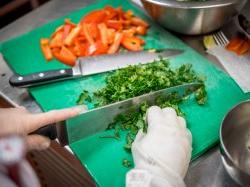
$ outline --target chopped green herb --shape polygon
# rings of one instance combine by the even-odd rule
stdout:
[[[77,101],[77,104],[80,105],[85,104],[87,102],[91,102],[92,100],[90,96],[88,91],[84,90],[83,91],[80,95]]]
[[[124,167],[130,168],[132,166],[132,162],[126,159],[123,159],[122,164]]]
[[[154,91],[187,83],[198,82],[202,83],[202,85],[195,93],[195,97],[198,104],[204,104],[206,101],[206,92],[204,82],[204,78],[199,77],[190,64],[181,65],[179,68],[175,69],[170,68],[169,60],[160,58],[161,59],[149,64],[145,65],[130,66],[126,68],[118,70],[106,77],[106,86],[94,93],[93,97],[89,96],[88,92],[84,91],[80,96],[77,103],[93,102],[96,107],[102,106],[116,102],[148,93]],[[114,122],[109,125],[108,129],[114,129],[114,134],[113,138],[120,139],[120,131],[126,131],[126,142],[124,146],[124,150],[131,151],[131,147],[137,133],[141,128],[145,134],[147,131],[147,125],[145,121],[146,111],[150,107],[148,103],[142,102],[138,111],[131,111],[127,113],[118,115],[114,120]],[[178,105],[189,96],[186,96],[194,91],[189,90],[181,99],[177,94],[172,94],[165,97],[159,97],[155,99],[155,104],[162,108],[167,107],[172,107],[177,111],[178,115],[184,115]],[[124,159],[123,161],[123,165],[127,165],[128,161]]]

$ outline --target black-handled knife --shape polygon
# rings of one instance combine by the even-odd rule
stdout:
[[[41,135],[47,137],[52,140],[55,140],[57,137],[57,133],[56,126],[55,124],[52,124],[42,127],[35,131],[30,134],[36,134]]]
[[[23,76],[19,75],[13,75],[9,81],[12,86],[19,87],[28,87],[40,85],[62,80],[76,78],[82,76],[86,76],[105,72],[123,68],[127,67],[131,65],[145,64],[153,62],[154,60],[160,57],[165,58],[169,58],[180,54],[184,51],[177,49],[167,49],[163,50],[154,52],[150,51],[128,52],[124,52],[110,55],[102,55],[90,57],[78,58],[76,64],[77,65],[70,69],[63,69],[41,72]]]
[[[45,71],[43,72],[35,73],[23,76],[16,74],[12,76],[9,80],[10,85],[14,86],[15,87],[27,87],[34,86],[42,84],[44,84],[61,80],[69,79],[74,77],[72,69],[62,69],[60,70]]]

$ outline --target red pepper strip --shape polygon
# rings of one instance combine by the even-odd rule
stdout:
[[[74,40],[79,34],[81,31],[82,27],[79,23],[79,25],[76,26],[78,27],[73,28],[64,41],[64,44],[69,46],[73,44]]]
[[[106,15],[107,16],[105,11],[103,10],[96,10],[91,12],[85,16],[84,17],[81,21],[80,23],[82,24],[85,23],[93,23],[97,24],[102,22],[106,19]]]
[[[51,50],[49,46],[49,39],[45,38],[42,38],[40,41],[41,50],[42,50],[44,56],[47,61],[51,60],[53,57]]]
[[[66,18],[65,21],[64,19],[65,24],[70,25],[73,27],[76,27],[77,25],[71,21],[71,20]]]
[[[106,6],[104,9],[106,13],[107,17],[106,15],[106,20],[110,20],[116,17],[117,16],[117,12],[116,9],[110,6]]]
[[[56,36],[55,35],[59,32],[63,31],[63,27],[65,26],[62,25],[60,26],[59,26],[51,36],[52,38]]]
[[[49,45],[51,49],[52,48],[58,48],[59,47],[60,48],[63,44],[63,39],[62,41],[63,36],[63,32],[61,31],[59,32],[57,32],[55,36],[54,34],[54,36],[51,40]]]
[[[86,38],[86,40],[91,44],[89,45],[94,45],[95,44],[94,40],[91,35],[88,28],[88,24],[83,23],[82,25],[84,34]]]
[[[143,35],[145,35],[147,32],[147,28],[143,26],[137,26],[136,29],[136,34]]]
[[[123,16],[124,18],[129,20],[130,19],[133,17],[133,13],[132,10],[129,10],[123,14]]]
[[[229,44],[227,44],[226,48],[227,50],[236,52],[239,47],[244,43],[244,40],[240,38],[232,38],[234,39],[230,40]]]
[[[97,41],[95,45],[96,45],[96,52],[95,50],[94,55],[106,54],[109,48],[108,45],[103,44],[103,42],[99,40],[100,41]]]
[[[107,29],[107,36],[108,44],[112,44],[114,40],[115,36],[115,29]]]
[[[142,50],[141,43],[141,39],[140,39],[136,37],[124,37],[122,40],[122,45],[127,49],[133,51],[138,51]]]
[[[148,26],[149,28],[149,24],[140,18],[138,17],[132,17],[131,19],[131,23],[136,26],[142,26],[147,28]]]
[[[67,37],[69,34],[71,30],[71,28],[72,26],[68,24],[67,24],[65,25],[64,25],[62,37],[62,41],[64,41]]]
[[[113,43],[110,47],[107,53],[110,54],[112,54],[118,51],[119,47],[123,37],[123,34],[118,32],[115,34],[115,38]]]
[[[118,30],[122,30],[123,29],[123,25],[122,21],[116,20],[107,20],[106,23],[107,27],[112,28]]]
[[[244,41],[242,45],[238,48],[236,52],[238,56],[239,55],[243,55],[247,53],[250,49],[250,47],[248,43],[248,41]]]
[[[93,23],[92,24],[88,24],[88,28],[87,26],[90,35],[91,35],[92,38],[96,40],[100,38],[100,34],[97,24]]]
[[[135,27],[131,27],[131,28],[124,30],[123,29],[124,36],[129,37],[130,37],[134,36],[136,32],[136,28]]]
[[[57,50],[53,50],[53,54],[56,59],[62,62],[67,65],[72,66],[76,65],[75,64],[76,58],[77,58],[70,50],[63,46],[59,52]]]
[[[100,23],[102,24],[98,24],[98,28],[101,36],[101,40],[103,45],[108,45],[108,40],[107,31],[107,27],[105,23]]]

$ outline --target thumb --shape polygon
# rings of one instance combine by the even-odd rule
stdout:
[[[28,150],[43,150],[47,149],[50,145],[50,139],[47,138],[43,136],[39,135],[30,135],[26,137],[27,147]]]

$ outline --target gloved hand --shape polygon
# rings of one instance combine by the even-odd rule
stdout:
[[[30,133],[46,125],[61,121],[74,116],[80,113],[84,109],[79,107],[60,110],[56,110],[50,111],[45,113],[33,114],[29,112],[23,107],[16,108],[9,108],[5,109],[0,107],[0,136],[12,134],[20,134],[25,136],[27,135],[26,139],[28,147],[28,149],[45,149],[50,146],[50,141],[48,138],[38,135],[28,135]]]
[[[192,136],[190,132],[186,127],[186,122],[184,118],[178,116],[173,108],[166,108],[162,109],[156,106],[148,108],[147,116],[148,129],[146,135],[141,131],[139,131],[132,145],[132,152],[135,165],[135,168],[128,172],[126,178],[126,187],[154,187],[165,186],[178,187],[185,186],[183,179],[185,177],[191,157],[192,145]]]

